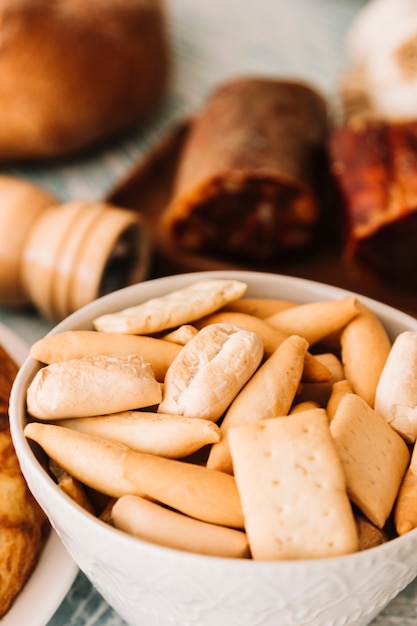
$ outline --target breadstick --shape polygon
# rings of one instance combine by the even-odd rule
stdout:
[[[288,414],[292,415],[308,410],[316,409],[317,408],[321,408],[315,402],[310,401],[306,401],[295,404],[294,405]]]
[[[415,443],[417,436],[417,331],[403,331],[396,338],[388,356],[378,381],[375,398],[375,408],[397,432],[399,432],[408,443]]]
[[[101,356],[69,360],[50,364],[37,372],[27,390],[27,410],[32,416],[45,420],[54,420],[69,417],[83,417],[153,406],[159,403],[162,397],[161,384],[156,381],[150,365],[138,356],[131,355],[123,357],[108,357]]]
[[[110,415],[95,417],[64,419],[59,421],[60,425],[94,436],[104,438],[114,442],[123,444],[136,451],[163,456],[167,458],[182,458],[195,452],[204,446],[219,441],[220,437],[220,429],[216,424],[209,420],[197,418],[138,411],[130,411]]]
[[[141,539],[171,548],[189,552],[229,558],[241,558],[249,556],[249,548],[246,534],[239,530],[224,527],[194,519],[137,496],[124,496],[117,500],[112,509],[111,518],[116,527]]]
[[[44,449],[45,453],[71,475],[86,485],[106,495],[117,498],[126,495],[136,495],[160,502],[192,517],[216,524],[239,528],[243,528],[243,519],[239,497],[234,479],[232,476],[189,463],[132,451],[127,447],[56,425],[31,422],[25,428],[24,435],[35,441]]]
[[[256,370],[262,360],[264,351],[262,341],[257,334],[229,324],[213,324],[204,328],[191,340],[186,344],[168,369],[165,379],[163,397],[157,412],[205,418],[215,421],[219,419],[243,386]]]
[[[92,321],[95,329],[107,332],[120,332],[136,334],[151,334],[189,323],[220,308],[229,302],[239,298],[246,292],[247,285],[241,281],[222,279],[203,279],[183,288],[118,312],[103,315]]]
[[[286,415],[290,409],[299,385],[303,368],[304,359],[308,344],[305,340],[297,336],[291,336],[285,340],[257,371],[237,396],[227,411],[220,427],[222,437],[220,441],[212,446],[207,462],[207,467],[233,474],[233,469],[228,440],[228,434],[231,428],[243,423],[256,422],[266,418]]]
[[[241,298],[223,307],[222,306],[222,311],[239,312],[255,316],[261,319],[264,319],[280,311],[291,308],[297,305],[297,303],[290,301],[278,299],[260,298],[248,298]]]
[[[326,406],[326,411],[330,421],[333,417],[341,399],[346,393],[352,393],[353,391],[352,387],[350,383],[347,379],[343,379],[334,382],[332,388],[330,396]]]
[[[331,374],[330,380],[323,382],[312,382],[314,383],[303,382],[297,397],[298,402],[310,401],[314,402],[323,408],[326,407],[329,398],[332,391],[332,387],[335,382],[344,378],[344,372],[342,363],[333,353],[326,353],[324,354],[316,354],[315,358],[325,366],[327,367]]]
[[[417,449],[414,448],[411,458],[410,463],[400,487],[394,509],[394,522],[396,530],[400,536],[417,527]]]
[[[80,358],[104,355],[111,356],[125,356],[134,354],[139,355],[150,364],[158,381],[163,382],[168,367],[182,347],[153,337],[129,335],[121,333],[105,333],[98,331],[76,330],[74,331],[66,331],[44,337],[33,344],[30,349],[30,355],[35,359],[46,364]]]
[[[177,328],[165,334],[162,338],[167,341],[176,343],[182,345],[184,345],[197,334],[198,330],[196,327],[190,324],[183,324]]]
[[[382,324],[374,313],[362,304],[358,302],[359,313],[344,329],[341,335],[341,355],[346,377],[350,382],[354,392],[360,396],[373,408],[374,406],[377,384],[391,348],[391,342]]]
[[[265,357],[269,357],[283,341],[289,337],[289,334],[276,329],[264,321],[252,315],[244,313],[223,311],[212,314],[201,319],[196,322],[197,328],[202,328],[210,324],[219,323],[226,323],[235,325],[258,334],[263,341]],[[328,369],[307,352],[305,358],[303,373],[303,380],[313,382],[330,380],[331,375]]]
[[[282,332],[289,334],[296,334],[303,337],[312,345],[322,340],[329,335],[342,328],[352,320],[358,313],[358,301],[353,297],[348,296],[340,299],[308,303],[299,305],[290,309],[279,312],[265,319],[266,322]]]

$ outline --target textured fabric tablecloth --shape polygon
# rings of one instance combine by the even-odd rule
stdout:
[[[174,76],[166,104],[158,117],[150,125],[99,151],[95,151],[84,157],[54,164],[7,168],[1,168],[1,172],[25,178],[43,186],[64,200],[101,198],[126,174],[138,158],[173,124],[202,103],[212,87],[230,77],[260,73],[307,80],[324,94],[336,111],[338,82],[346,62],[345,35],[356,14],[364,4],[364,0],[220,0],[166,0],[174,69]],[[48,626],[123,626],[123,622],[92,587],[81,571]],[[417,622],[417,581],[413,581],[373,622],[373,626],[415,626]],[[30,344],[50,329],[50,325],[33,311],[0,308],[0,320]]]

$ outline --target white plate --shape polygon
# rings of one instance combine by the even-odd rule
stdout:
[[[0,622],[1,626],[22,626],[26,624],[32,626],[45,626],[57,609],[68,591],[78,572],[78,568],[53,530],[45,545],[37,565],[32,574],[11,608]],[[0,322],[0,342],[9,353],[18,365],[21,365],[28,354],[28,347],[20,338]]]

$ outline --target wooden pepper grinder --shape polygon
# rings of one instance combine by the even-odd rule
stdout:
[[[31,183],[10,177],[0,176],[0,304],[16,306],[32,303],[42,315],[53,321],[58,321],[105,293],[145,279],[149,269],[151,249],[150,242],[143,219],[139,213],[98,201],[74,201],[61,204],[55,197]]]

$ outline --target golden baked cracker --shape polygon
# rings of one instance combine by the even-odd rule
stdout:
[[[95,329],[107,332],[118,332],[136,334],[149,334],[187,324],[213,312],[228,303],[241,297],[247,291],[247,285],[241,281],[224,279],[203,279],[180,289],[159,297],[154,298],[136,306],[130,307],[115,313],[105,314],[92,321]]]
[[[236,481],[242,502],[246,531],[253,558],[265,560],[315,558],[339,555],[357,551],[358,539],[355,521],[347,494],[343,469],[330,433],[327,415],[323,409],[314,409],[286,417],[271,418],[257,423],[238,426],[229,431],[229,442],[232,455]]]
[[[369,520],[379,527],[383,527],[392,509],[402,480],[410,459],[410,454],[404,441],[378,413],[372,409],[364,399],[353,393],[346,393],[341,399],[330,423],[330,429],[345,471],[348,493],[351,499]]]

